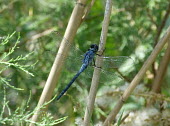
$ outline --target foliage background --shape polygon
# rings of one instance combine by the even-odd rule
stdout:
[[[1,82],[0,87],[0,100],[3,101],[4,97],[4,87],[6,91],[6,96],[10,110],[13,112],[19,107],[20,108],[27,102],[31,91],[31,97],[29,106],[26,111],[33,111],[37,104],[50,70],[62,36],[58,36],[53,31],[57,30],[62,35],[65,30],[75,3],[75,1],[63,0],[45,0],[37,1],[31,0],[27,1],[23,0],[0,0],[0,34],[1,40],[9,34],[11,34],[15,31],[17,32],[5,46],[0,47],[1,53],[0,57],[11,48],[15,45],[18,37],[17,33],[20,33],[20,42],[17,46],[18,48],[7,58],[9,59],[14,58],[20,55],[25,55],[31,52],[33,52],[28,59],[20,64],[27,64],[27,65],[36,63],[33,67],[29,67],[26,69],[35,75],[33,77],[18,69],[12,66],[0,73],[1,77],[4,77],[10,79],[9,84],[17,88],[24,89],[20,91],[13,89]],[[169,1],[165,0],[130,0],[126,1],[120,0],[118,1],[114,0],[107,41],[105,54],[109,56],[131,56],[135,61],[129,72],[124,74],[131,80],[140,69],[146,59],[153,49],[155,44],[155,38],[157,35],[159,26],[160,26],[163,18],[169,5]],[[90,81],[83,76],[81,76],[68,91],[67,95],[62,98],[59,102],[54,101],[50,104],[48,112],[56,119],[61,117],[68,116],[68,119],[62,124],[64,125],[69,124],[74,125],[76,120],[83,117],[86,104],[85,100],[88,94],[90,86]],[[91,43],[98,43],[100,38],[101,28],[105,5],[105,1],[100,0],[95,2],[95,3],[86,19],[80,27],[74,40],[74,44],[81,50],[85,52]],[[93,122],[94,124],[104,120],[106,116],[114,105],[117,98],[120,94],[117,95],[113,98],[114,93],[112,92],[118,89],[122,90],[128,86],[127,82],[123,81],[121,83],[115,82],[115,85],[111,84],[100,85],[95,110],[93,116]],[[146,97],[139,97],[135,96],[130,97],[125,105],[124,109],[128,111],[133,110],[139,110],[146,107]],[[69,69],[64,69],[62,75],[54,93],[59,93],[75,74],[74,72],[70,72]],[[143,80],[140,84],[139,91],[143,91],[142,93],[147,94],[151,87],[153,76],[153,72],[150,68]],[[163,82],[162,92],[166,97],[170,96],[169,90],[170,86],[169,84],[170,80],[168,76],[170,73],[169,66]],[[161,36],[164,34],[165,29],[169,26],[170,18],[168,18],[162,31]],[[164,53],[164,49],[157,59],[156,64],[159,64],[161,57]],[[68,64],[78,70],[80,66],[72,65],[72,62],[68,62]],[[8,117],[8,113],[6,110],[2,117]],[[169,102],[166,107],[169,108]],[[4,66],[0,66],[1,70]],[[4,106],[2,102],[0,106]]]

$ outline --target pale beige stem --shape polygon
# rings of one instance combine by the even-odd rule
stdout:
[[[165,53],[164,57],[162,59],[161,63],[160,63],[158,71],[156,72],[156,76],[153,83],[152,88],[152,92],[159,93],[161,89],[162,81],[167,69],[170,59],[170,40],[168,43],[168,46]]]
[[[86,17],[89,13],[91,8],[94,4],[95,0],[92,0],[90,4],[85,11],[85,14],[82,18],[82,20],[85,20]]]
[[[85,113],[84,120],[84,126],[88,126],[90,125],[90,121],[94,107],[94,104],[97,91],[100,75],[100,69],[96,68],[95,67],[93,75],[92,82],[89,94],[87,106]],[[112,2],[111,0],[107,0],[106,3],[104,18],[102,29],[101,35],[100,39],[99,52],[100,53],[102,54],[103,50],[105,47],[106,40],[107,36],[108,29],[110,18],[112,7]],[[102,61],[100,57],[97,57],[96,60],[96,66],[101,67],[102,65]]]
[[[170,41],[170,26],[167,30],[166,34],[164,36],[157,44],[151,54],[143,65],[141,69],[134,78],[127,89],[125,91],[123,95],[118,101],[116,105],[109,115],[106,119],[104,123],[104,126],[108,126],[113,121],[123,105],[124,101],[128,100],[127,99],[130,95],[137,85],[141,80],[148,69],[154,61],[156,58],[156,57],[163,47],[167,41]]]
[[[69,49],[70,46],[67,45],[71,45],[72,42],[74,37],[76,34],[77,30],[80,25],[82,21],[82,17],[84,14],[85,7],[86,3],[87,0],[78,0],[70,18],[66,31],[64,37],[68,39],[69,40],[69,44],[67,40],[67,42],[63,39],[60,46],[58,53],[56,56],[55,60],[52,67],[46,83],[40,98],[38,105],[38,107],[42,106],[45,102],[47,102],[51,99],[54,89],[55,88],[61,72],[61,69],[63,65],[64,60],[68,53]],[[40,116],[43,110],[44,113],[48,106],[46,106],[46,108],[42,110],[43,109],[38,109],[35,113],[32,118],[32,121],[35,122],[37,121],[39,116]],[[30,126],[34,126],[33,122],[32,124],[31,122]]]

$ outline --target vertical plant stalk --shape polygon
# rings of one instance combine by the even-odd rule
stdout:
[[[158,54],[161,50],[167,41],[170,41],[170,26],[167,30],[166,34],[164,36],[157,44],[151,54],[143,65],[139,72],[137,74],[132,81],[129,86],[125,91],[118,101],[116,105],[106,119],[104,123],[104,126],[108,126],[113,121],[120,110],[124,103],[130,95],[137,85],[141,80],[148,69],[152,64],[156,58]]]
[[[162,59],[162,60],[156,73],[156,76],[153,82],[152,88],[152,92],[159,93],[160,93],[162,82],[164,76],[166,72],[170,59],[170,40],[168,43],[168,46],[165,53],[163,58]]]
[[[86,17],[89,13],[91,8],[94,4],[95,0],[92,0],[89,6],[86,8],[84,16],[83,15],[82,20],[85,20]]]
[[[71,16],[67,27],[66,30],[64,37],[68,39],[70,43],[67,42],[63,39],[60,46],[58,53],[56,56],[55,60],[52,67],[46,83],[44,88],[37,106],[39,107],[43,105],[44,103],[49,101],[51,99],[52,95],[53,92],[55,88],[60,75],[64,60],[68,53],[69,49],[70,46],[67,45],[71,45],[74,37],[76,34],[77,30],[80,25],[82,21],[82,17],[84,14],[85,7],[86,3],[87,0],[78,0],[75,7],[74,8]],[[43,109],[38,109],[35,113],[32,118],[32,121],[35,122],[39,119],[37,118],[43,113],[41,112],[45,112],[48,106],[44,106],[46,107],[42,110]],[[34,126],[33,122],[32,124],[31,122],[30,126]]]
[[[159,27],[158,26],[158,30],[156,31],[158,31],[154,39],[155,41],[155,45],[156,45],[158,41],[164,27],[166,23],[166,22],[168,19],[170,12],[170,1],[169,4],[166,10],[166,12]]]
[[[157,29],[157,33],[154,40],[155,40],[154,47],[156,45],[158,41],[162,31],[166,23],[166,22],[168,19],[170,11],[170,1],[168,7],[166,10],[166,12],[159,27]],[[154,76],[155,78],[156,75],[155,62],[152,64],[152,68]]]
[[[168,46],[164,55],[157,71],[156,74],[155,78],[152,85],[152,89],[151,92],[157,93],[161,93],[161,87],[163,83],[163,81],[162,83],[164,77],[166,73],[167,68],[170,60],[170,40],[168,43]],[[153,98],[151,98],[147,100],[147,105],[150,106],[154,103],[155,99]]]
[[[94,104],[97,91],[100,75],[100,71],[101,72],[99,68],[97,68],[97,67],[101,67],[102,65],[102,60],[99,55],[98,57],[97,55],[96,62],[96,66],[98,66],[94,69],[94,71],[92,81],[92,82],[89,94],[88,101],[85,113],[84,120],[84,126],[89,126],[90,124],[90,122],[92,114],[94,108]],[[99,49],[98,53],[102,54],[105,47],[106,40],[108,29],[110,18],[112,7],[112,2],[111,0],[107,0],[106,3],[104,18],[102,29],[100,40]]]

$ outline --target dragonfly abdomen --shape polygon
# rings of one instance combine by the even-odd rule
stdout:
[[[87,67],[89,65],[83,64],[82,65],[79,71],[73,78],[70,82],[65,88],[59,95],[57,98],[57,100],[59,100],[69,88],[73,83],[79,76]]]

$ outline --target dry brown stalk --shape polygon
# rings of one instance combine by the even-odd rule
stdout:
[[[167,41],[170,41],[170,26],[167,30],[166,34],[164,36],[157,44],[151,54],[143,65],[139,72],[137,74],[132,81],[129,86],[125,91],[118,101],[116,105],[110,113],[108,117],[106,119],[104,123],[104,126],[108,126],[113,121],[120,110],[124,103],[133,91],[137,85],[141,80],[148,69],[152,64],[156,58],[158,54],[161,50]]]
[[[77,31],[79,27],[82,22],[82,17],[84,14],[84,12],[87,0],[78,0],[75,6],[71,16],[65,33],[64,38],[68,38],[66,39],[69,40],[69,43],[67,42],[63,39],[60,46],[58,53],[56,56],[55,60],[52,67],[46,83],[44,88],[37,106],[38,107],[42,106],[42,105],[50,100],[52,96],[53,92],[55,88],[60,75],[63,64],[64,61],[68,53],[70,45],[69,47],[68,44],[71,45],[74,37],[75,37]],[[45,112],[48,106],[46,106],[45,109],[38,109],[34,114],[32,118],[32,122],[35,122],[37,121],[39,116],[40,116],[42,112]],[[32,123],[31,122],[30,126],[34,126],[34,124]]]
[[[95,68],[94,71],[93,75],[92,82],[89,94],[88,101],[85,113],[84,120],[84,126],[88,126],[90,125],[90,121],[92,113],[94,108],[94,104],[96,95],[99,82],[100,74],[100,70],[99,68]],[[102,29],[100,40],[99,49],[98,53],[102,54],[105,47],[106,40],[107,36],[108,29],[110,18],[112,7],[112,2],[111,0],[107,0],[106,3],[104,18]],[[101,67],[102,65],[102,60],[99,55],[98,57],[97,55],[96,62],[95,61],[96,65],[96,66]]]

